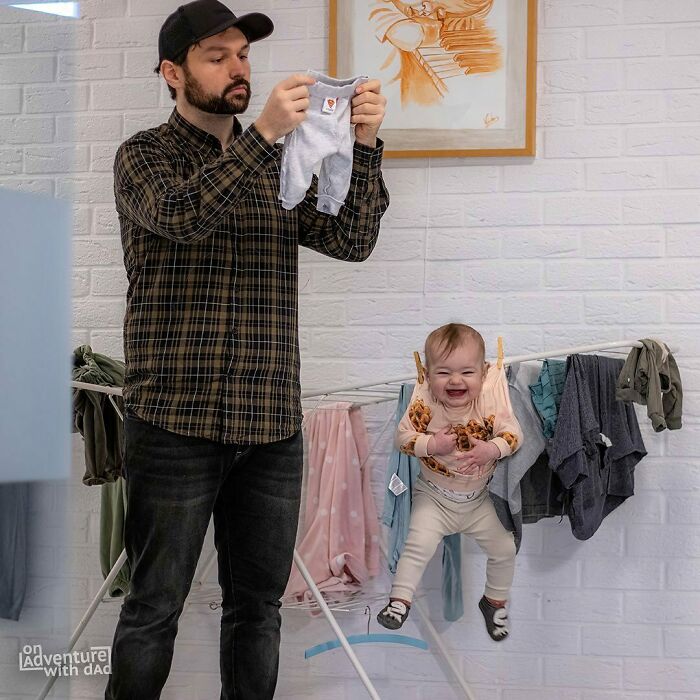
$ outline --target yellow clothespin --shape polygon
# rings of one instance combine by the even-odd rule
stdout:
[[[500,369],[503,367],[504,352],[503,349],[503,339],[500,335],[497,340],[497,348],[498,346],[497,355],[497,368]]]
[[[416,364],[417,372],[417,380],[419,384],[423,383],[425,376],[425,369],[422,364],[419,352],[414,351],[414,359]]]

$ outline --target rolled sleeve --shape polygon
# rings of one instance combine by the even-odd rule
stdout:
[[[415,456],[419,458],[429,456],[428,451],[428,445],[429,441],[432,436],[427,434],[418,436],[415,443],[414,450]]]
[[[381,167],[383,159],[384,142],[378,139],[377,144],[374,148],[355,142],[353,153],[353,172],[359,177],[369,180],[376,180],[381,174]]]

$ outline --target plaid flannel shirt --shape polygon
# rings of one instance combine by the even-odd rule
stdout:
[[[279,203],[281,145],[268,145],[253,125],[244,131],[236,119],[233,144],[223,153],[218,139],[188,122],[175,109],[166,125],[138,133],[120,146],[115,161],[115,190],[128,282],[124,335],[126,369],[124,395],[127,411],[168,431],[232,444],[262,444],[287,438],[301,428],[301,416],[297,314],[298,244],[343,261],[362,261],[370,255],[378,236],[380,219],[388,205],[388,195],[381,176],[382,145],[374,149],[355,144],[350,192],[337,218],[316,211],[316,178],[303,202],[288,212]]]

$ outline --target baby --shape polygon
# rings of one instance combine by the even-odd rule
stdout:
[[[420,373],[408,408],[397,428],[396,443],[401,452],[420,458],[421,471],[414,488],[409,532],[399,561],[388,604],[378,614],[379,623],[390,629],[399,629],[407,618],[414,593],[425,568],[443,537],[455,533],[471,534],[488,557],[485,592],[479,603],[489,635],[498,642],[508,635],[506,605],[513,578],[516,551],[513,536],[500,522],[486,489],[499,459],[511,454],[521,445],[521,430],[512,410],[504,370],[485,363],[485,346],[482,336],[468,325],[448,324],[430,333],[425,343],[426,379]]]

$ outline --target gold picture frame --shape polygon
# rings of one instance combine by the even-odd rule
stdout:
[[[409,2],[398,0],[330,0],[329,75],[345,78],[362,74],[382,80],[382,90],[389,100],[381,136],[385,143],[385,155],[394,158],[439,157],[535,156],[537,28],[537,0],[420,0]]]

